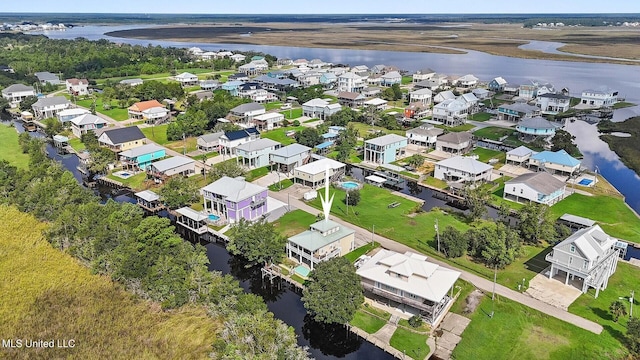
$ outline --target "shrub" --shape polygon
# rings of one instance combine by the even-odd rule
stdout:
[[[423,323],[423,319],[418,315],[413,315],[408,321],[409,325],[412,327],[416,328],[420,327]]]

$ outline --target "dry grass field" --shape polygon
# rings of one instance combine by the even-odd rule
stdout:
[[[562,42],[568,44],[560,50],[571,53],[632,59],[640,59],[640,49],[637,45],[640,29],[628,28],[586,27],[569,27],[543,30],[524,28],[518,24],[461,24],[457,28],[450,25],[386,24],[260,23],[262,24],[171,26],[152,28],[126,30],[109,33],[110,36],[149,39],[170,39],[174,41],[249,44],[333,48],[386,50],[450,53],[462,53],[452,48],[476,50],[498,55],[526,58],[536,58],[577,61],[576,57],[570,55],[548,54],[539,51],[523,50],[517,47],[531,40]],[[596,62],[605,60],[581,58],[578,60]]]

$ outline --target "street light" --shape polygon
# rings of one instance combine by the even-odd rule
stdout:
[[[631,319],[633,316],[633,309],[634,297],[635,293],[632,289],[631,294],[631,295],[628,299],[630,303],[630,312],[629,314]],[[627,300],[627,297],[619,297],[619,300]]]

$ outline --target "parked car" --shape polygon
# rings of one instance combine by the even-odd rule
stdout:
[[[284,104],[279,108],[283,110],[290,109],[292,108],[292,104],[290,103],[286,103]]]

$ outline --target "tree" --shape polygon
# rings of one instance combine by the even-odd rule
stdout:
[[[634,317],[628,320],[627,327],[627,332],[626,337],[628,346],[631,351],[636,354],[640,354],[640,318]]]
[[[45,131],[46,136],[51,138],[55,135],[59,133],[63,130],[63,126],[62,124],[57,118],[51,117],[52,118],[47,118],[42,121],[45,126],[44,133]]]
[[[564,150],[568,153],[572,155],[576,156],[580,155],[580,152],[573,140],[575,140],[575,136],[572,135],[568,132],[564,130],[558,129],[555,134],[551,140],[552,146],[551,150],[554,151]]]
[[[5,113],[6,113],[6,111],[10,106],[10,104],[8,100],[3,97],[0,97],[0,112]]]
[[[360,192],[358,189],[354,189],[346,192],[345,196],[344,203],[351,206],[357,206],[359,202],[361,197]]]
[[[556,235],[554,226],[555,222],[551,216],[548,206],[531,202],[531,203],[525,205],[518,213],[519,222],[517,228],[524,242],[532,244],[537,244],[544,240],[551,241],[555,239]]]
[[[21,111],[32,111],[32,105],[39,100],[36,96],[30,95],[32,96],[28,96],[21,101],[19,107]]]
[[[468,247],[468,243],[466,235],[459,230],[451,226],[447,226],[440,236],[440,240],[442,248],[444,251],[446,256],[450,258],[454,258],[459,257],[464,255]]]
[[[217,164],[212,167],[210,171],[210,175],[213,181],[217,180],[223,177],[223,176],[227,176],[233,178],[245,175],[245,170],[238,164],[233,160],[231,161],[225,161]]]
[[[270,264],[278,261],[284,256],[287,239],[277,231],[273,224],[269,222],[264,218],[254,222],[251,222],[243,218],[239,222],[233,229],[233,231],[229,237],[229,242],[226,249],[232,254],[241,256],[248,260],[250,265],[261,264]]]
[[[397,83],[396,83],[391,86],[391,89],[393,93],[393,100],[398,100],[402,99],[403,95],[401,88],[400,90],[400,85]]]
[[[419,154],[413,154],[407,161],[407,163],[411,166],[415,168],[421,167],[425,160],[425,157]]]
[[[623,316],[627,315],[627,311],[625,305],[619,300],[614,300],[610,305],[609,310],[611,313],[613,317],[614,322],[617,322],[620,316]]]
[[[315,128],[305,128],[298,132],[297,132],[295,136],[296,140],[299,144],[313,148],[315,146],[319,144],[323,141],[322,137]]]
[[[386,88],[382,91],[381,96],[384,100],[393,101],[395,97],[395,94],[392,88]]]
[[[178,176],[169,179],[159,192],[159,194],[162,198],[164,204],[171,209],[175,209],[184,206],[190,205],[198,201],[199,201],[199,190],[197,184],[186,177]]]
[[[469,212],[468,216],[472,221],[480,219],[486,215],[487,211],[488,193],[484,191],[479,187],[472,188],[471,186],[465,186],[465,204],[468,208]]]
[[[314,319],[319,322],[345,324],[352,320],[356,311],[364,301],[363,290],[360,282],[360,278],[356,273],[355,268],[351,262],[343,257],[336,257],[324,262],[319,263],[311,273],[307,287],[303,291],[303,300],[305,308]]]

